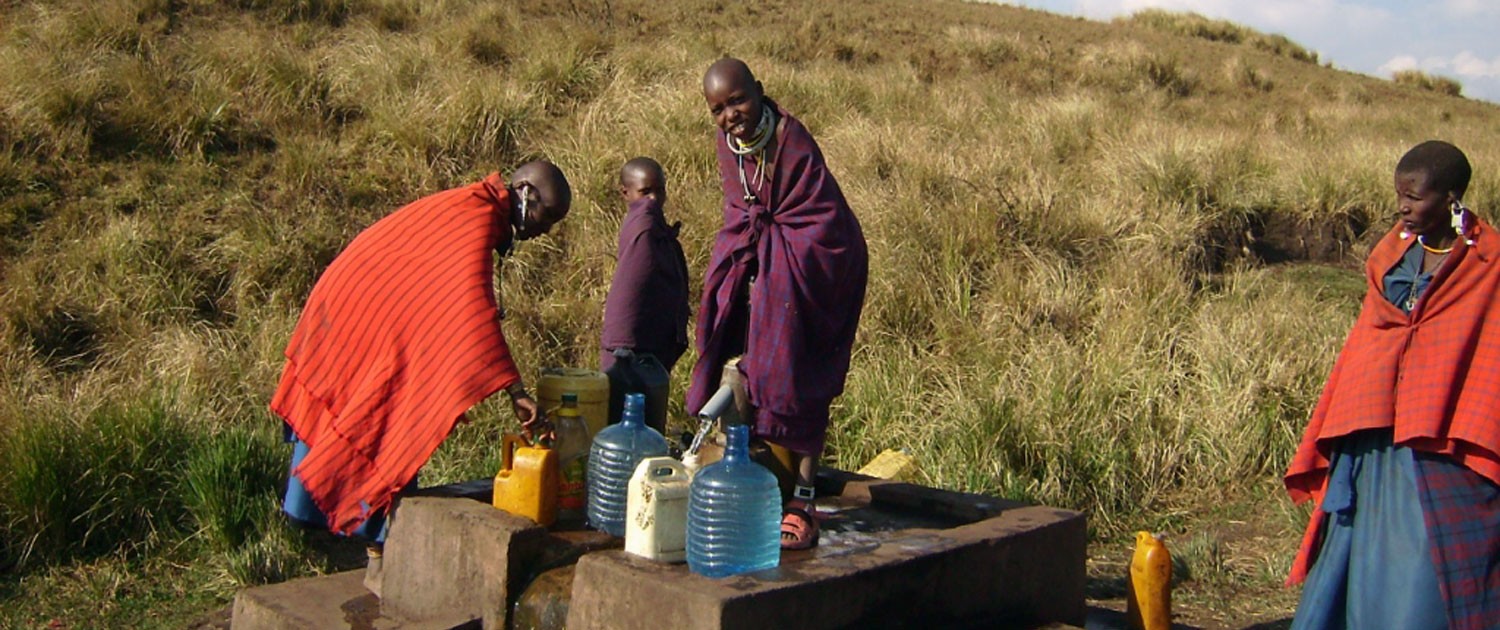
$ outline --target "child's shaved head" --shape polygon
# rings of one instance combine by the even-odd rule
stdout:
[[[628,179],[637,178],[654,178],[658,181],[664,181],[664,173],[660,164],[651,158],[642,156],[631,159],[622,166],[620,173],[620,181],[623,185]]]
[[[1419,144],[1408,151],[1397,164],[1396,171],[1397,175],[1422,173],[1426,175],[1429,188],[1444,193],[1451,192],[1455,198],[1462,198],[1470,181],[1472,170],[1467,158],[1459,148],[1447,142],[1433,140]]]
[[[619,182],[620,192],[628,203],[644,197],[651,197],[663,205],[666,201],[666,189],[664,171],[658,162],[645,156],[631,159],[621,167]]]
[[[703,86],[705,93],[722,86],[759,86],[752,72],[746,63],[740,59],[729,57],[724,57],[714,62],[705,73],[703,80]]]

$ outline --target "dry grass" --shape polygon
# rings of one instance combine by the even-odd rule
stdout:
[[[902,446],[919,458],[929,484],[1087,509],[1100,536],[1190,520],[1196,505],[1275,482],[1357,306],[1355,261],[1390,221],[1390,168],[1403,149],[1427,138],[1456,139],[1478,167],[1468,204],[1487,216],[1500,202],[1495,107],[1329,70],[1293,43],[1193,17],[1147,14],[1113,26],[995,5],[879,0],[834,8],[801,0],[731,3],[702,0],[518,0],[502,7],[476,0],[108,1],[6,4],[0,69],[0,461],[9,462],[39,424],[86,428],[105,410],[145,408],[199,436],[268,435],[276,426],[265,410],[298,309],[320,271],[361,228],[408,200],[543,155],[560,163],[576,185],[575,210],[555,235],[523,248],[506,273],[507,336],[528,374],[545,365],[592,365],[620,211],[611,182],[624,159],[651,154],[665,166],[691,269],[704,269],[720,201],[699,79],[708,62],[724,53],[746,56],[772,94],[809,124],[863,224],[870,243],[872,278],[847,392],[835,406],[829,462],[855,468],[884,448]],[[286,532],[235,516],[182,509],[179,536],[222,521],[221,588],[312,569]],[[423,473],[429,483],[492,474],[495,435],[513,425],[504,403],[484,402]],[[22,560],[21,542],[47,530],[16,497],[20,478],[9,463],[0,466],[0,566]],[[1266,262],[1310,259],[1337,265],[1299,274]],[[200,447],[195,455],[226,466],[263,465]],[[41,558],[93,553],[61,542]],[[686,368],[674,375],[674,392],[686,389]],[[232,512],[256,509],[207,497]]]
[[[1462,86],[1460,82],[1451,78],[1432,75],[1418,70],[1405,70],[1396,72],[1392,76],[1392,81],[1397,84],[1449,96],[1457,97],[1461,96]]]

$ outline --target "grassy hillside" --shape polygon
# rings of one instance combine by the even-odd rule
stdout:
[[[691,270],[701,275],[720,214],[710,123],[699,89],[702,70],[724,53],[747,58],[770,93],[811,128],[865,229],[872,257],[869,294],[846,394],[836,403],[828,460],[854,468],[887,447],[908,448],[931,484],[1087,510],[1100,537],[1142,527],[1171,529],[1205,517],[1201,506],[1258,500],[1285,527],[1299,518],[1272,489],[1358,305],[1357,261],[1394,219],[1390,171],[1405,148],[1433,137],[1462,146],[1477,166],[1468,204],[1487,217],[1500,203],[1500,107],[1325,68],[1296,43],[1224,24],[1157,12],[1107,24],[994,5],[939,1],[512,0],[104,0],[0,4],[0,568],[0,598],[43,602],[0,612],[0,625],[74,618],[173,625],[243,585],[320,570],[327,562],[275,520],[274,486],[286,475],[278,425],[266,408],[299,307],[321,270],[360,229],[407,201],[542,156],[558,162],[576,185],[575,209],[554,235],[523,247],[504,277],[508,339],[529,377],[544,365],[592,365],[622,206],[612,188],[619,165],[634,155],[654,155],[665,167]],[[484,403],[423,472],[432,484],[494,474],[498,432],[514,426],[506,404]],[[84,605],[122,589],[166,618],[140,622],[142,610]],[[1273,581],[1290,557],[1273,555],[1259,568],[1224,567],[1213,551],[1198,555],[1220,572],[1251,572]]]

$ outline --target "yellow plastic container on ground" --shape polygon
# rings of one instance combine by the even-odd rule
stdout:
[[[920,470],[915,459],[903,451],[895,449],[888,449],[878,455],[857,472],[860,474],[878,478],[900,481],[909,483],[917,481],[920,474]]]
[[[561,405],[563,393],[571,392],[577,394],[579,411],[587,428],[590,439],[607,425],[609,398],[609,379],[602,371],[580,368],[550,367],[542,370],[538,385],[538,401],[542,409],[551,411]]]
[[[682,463],[670,457],[654,457],[643,460],[636,468],[629,482],[627,501],[625,551],[645,558],[663,562],[683,562],[686,558],[686,520],[691,477]]]
[[[525,439],[518,435],[504,435],[502,443],[502,465],[494,480],[493,506],[514,514],[532,519],[542,526],[550,526],[556,521],[558,504],[559,473],[557,452],[542,445],[527,446]]]
[[[1162,538],[1149,532],[1141,531],[1136,533],[1136,546],[1129,569],[1129,579],[1127,583],[1127,620],[1132,630],[1171,630],[1171,618],[1170,585],[1171,581],[1171,561],[1170,554]]]

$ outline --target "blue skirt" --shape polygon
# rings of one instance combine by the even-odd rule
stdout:
[[[1328,488],[1321,507],[1329,519],[1319,551],[1306,579],[1292,629],[1361,629],[1368,628],[1423,629],[1448,627],[1446,610],[1433,561],[1419,492],[1414,451],[1393,445],[1391,430],[1361,431],[1339,440],[1331,460]]]
[[[283,510],[292,520],[305,527],[324,529],[328,528],[326,516],[316,505],[295,471],[310,449],[309,445],[293,435],[293,450],[288,479],[288,484],[283,503]],[[383,544],[387,535],[388,525],[385,510],[370,512],[366,504],[367,520],[354,530],[350,535]],[[402,489],[403,494],[417,488],[416,476]]]

